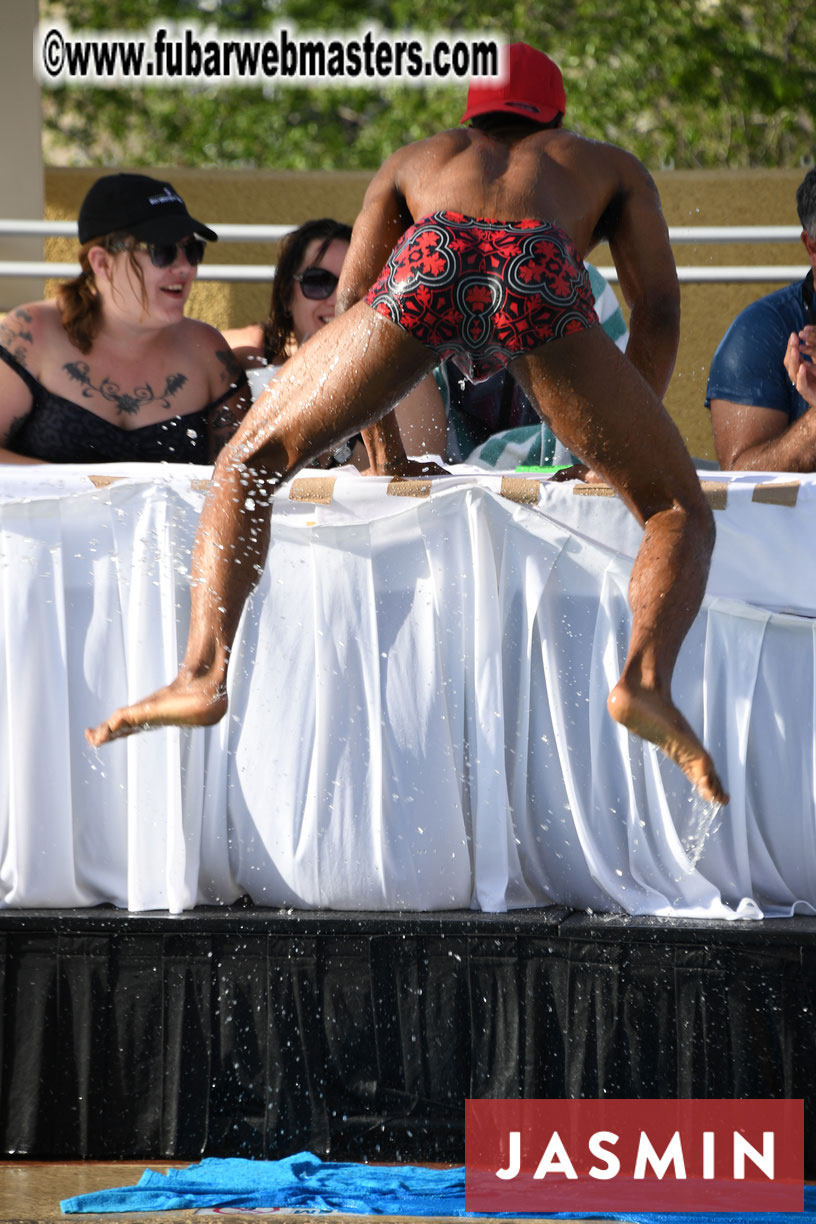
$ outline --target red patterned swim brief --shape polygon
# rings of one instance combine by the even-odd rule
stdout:
[[[589,278],[570,238],[556,225],[532,219],[513,222],[476,219],[445,210],[423,217],[403,234],[365,300],[370,306],[446,359],[451,357],[471,382],[481,382],[517,357],[553,340],[598,324]]]

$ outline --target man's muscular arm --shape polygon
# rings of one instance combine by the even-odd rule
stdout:
[[[337,293],[337,314],[342,313],[363,298],[377,278],[394,246],[412,220],[397,185],[402,149],[386,161],[371,181],[364,197],[360,212],[354,224],[349,250],[344,262]]]
[[[624,298],[630,309],[630,338],[625,353],[660,398],[665,395],[674,367],[679,339],[680,294],[674,259],[656,185],[645,168],[635,157],[615,148],[610,155],[615,157],[619,188],[599,225],[598,237],[608,240]]]
[[[712,397],[711,404],[712,423],[718,459],[723,470],[744,470],[806,472],[816,471],[816,413],[812,409],[791,424],[785,412],[774,409],[736,403]]]

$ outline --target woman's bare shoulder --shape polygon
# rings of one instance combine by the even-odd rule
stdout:
[[[58,345],[67,341],[56,302],[52,301],[38,301],[16,307],[0,318],[0,343],[18,362],[38,377],[42,354],[57,351]]]
[[[0,342],[8,347],[10,340],[31,344],[53,333],[54,329],[62,327],[59,313],[56,302],[52,300],[43,300],[22,305],[14,308],[0,318]]]
[[[231,353],[230,345],[221,331],[217,328],[199,319],[186,318],[176,325],[177,329],[173,337],[173,344],[187,353],[194,356],[200,361],[206,361],[225,351]]]
[[[181,324],[178,338],[185,352],[193,357],[206,373],[212,394],[218,394],[232,384],[240,384],[245,380],[244,368],[237,358],[223,333],[208,323],[195,319],[184,319]]]
[[[259,322],[240,328],[227,329],[222,333],[234,356],[244,370],[249,371],[266,364],[263,327]]]
[[[261,323],[254,323],[240,328],[223,329],[222,334],[232,349],[263,349],[263,328]]]

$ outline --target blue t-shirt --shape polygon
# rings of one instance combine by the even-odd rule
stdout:
[[[809,405],[794,389],[783,363],[790,333],[801,331],[808,321],[802,294],[804,282],[798,282],[761,298],[744,309],[734,320],[721,340],[712,360],[708,379],[705,404],[709,408],[711,399],[721,399],[734,403],[780,410],[786,413],[791,423],[808,411]]]

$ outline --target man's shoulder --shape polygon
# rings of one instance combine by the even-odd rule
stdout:
[[[608,191],[620,199],[643,199],[645,194],[656,197],[656,189],[651,174],[635,154],[618,145],[584,136],[565,129],[560,129],[547,135],[551,138],[544,148],[549,157],[568,171],[575,172],[584,179],[588,191],[593,192],[600,186],[601,192]]]
[[[391,158],[402,159],[409,159],[416,156],[421,156],[432,150],[436,150],[445,146],[455,149],[464,148],[473,143],[476,135],[472,129],[465,127],[453,127],[439,130],[429,135],[404,145],[393,154]]]
[[[752,305],[760,310],[771,310],[779,312],[786,311],[792,308],[797,309],[802,308],[802,289],[804,281],[797,281],[762,296]]]
[[[551,134],[562,137],[563,146],[576,154],[591,160],[603,160],[613,164],[620,164],[629,167],[635,167],[645,170],[645,166],[635,154],[622,146],[606,141],[586,136],[567,129],[562,128]]]
[[[730,402],[779,409],[793,414],[796,410],[796,395],[791,396],[790,381],[786,374],[783,363],[785,348],[789,334],[803,325],[805,314],[802,299],[802,282],[797,282],[761,297],[744,308],[729,325],[712,358],[707,384],[706,405],[713,399],[722,399]]]
[[[746,306],[737,316],[732,327],[741,331],[774,322],[790,330],[799,328],[803,325],[805,312],[802,295],[803,282],[795,282],[760,297]]]
[[[805,313],[802,297],[802,282],[797,282],[760,297],[743,308],[732,321],[722,337],[715,353],[715,362],[730,357],[731,352],[740,351],[740,361],[749,360],[753,352],[758,360],[763,359],[765,351],[770,349],[775,353],[793,330],[800,330],[805,320]]]
[[[372,180],[372,184],[389,183],[395,182],[402,185],[411,181],[412,176],[422,171],[423,167],[436,162],[445,162],[469,146],[472,141],[472,134],[466,128],[454,128],[441,130],[400,147],[387,157]]]

